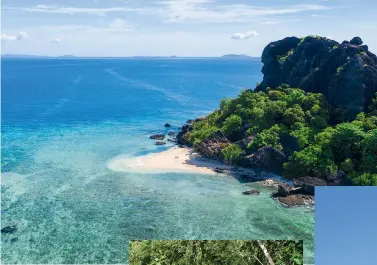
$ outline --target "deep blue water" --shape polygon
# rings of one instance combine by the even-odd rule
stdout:
[[[221,97],[234,97],[244,88],[253,88],[261,79],[261,62],[254,60],[207,59],[4,59],[2,65],[2,222],[17,221],[18,229],[15,233],[2,235],[2,263],[127,263],[129,239],[304,239],[306,244],[306,262],[313,262],[313,214],[311,209],[287,209],[275,203],[269,196],[270,190],[264,189],[259,197],[242,196],[245,185],[230,177],[175,173],[124,173],[114,172],[107,168],[107,162],[118,155],[137,156],[163,150],[170,146],[157,147],[147,138],[150,134],[166,131],[162,124],[169,122],[175,130],[188,119],[204,115],[217,108]]]

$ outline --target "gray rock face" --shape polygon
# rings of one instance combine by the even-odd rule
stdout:
[[[255,153],[246,157],[245,158],[243,164],[246,166],[259,168],[268,171],[276,173],[281,173],[283,164],[285,160],[285,154],[280,151],[274,148],[270,147],[262,147]]]
[[[200,143],[196,145],[196,147],[199,153],[206,157],[215,159],[219,159],[220,158],[221,150],[223,149],[231,143],[224,135],[220,130],[219,130],[214,133],[200,142]]]
[[[279,197],[278,200],[281,203],[289,207],[299,206],[310,205],[314,205],[314,196],[310,195],[296,194],[292,195],[291,195],[284,197]]]
[[[293,182],[293,186],[301,188],[301,193],[307,194],[310,195],[314,195],[315,190],[315,186],[326,186],[327,184],[325,180],[313,177],[306,176],[308,177],[303,177],[294,179]]]
[[[343,171],[339,170],[335,174],[329,177],[327,181],[329,186],[351,186],[352,184],[352,183],[348,178],[348,177]]]
[[[192,125],[193,121],[192,120],[188,120],[186,124],[182,126],[180,131],[179,132],[176,137],[177,139],[177,143],[181,145],[185,145],[190,147],[192,146],[189,140],[189,135],[187,134],[193,130],[193,126]]]
[[[375,54],[371,53],[365,45],[360,46],[362,43],[361,39],[357,37],[348,42],[339,43],[322,37],[309,36],[303,39],[292,37],[271,43],[265,47],[262,57],[264,79],[256,89],[258,91],[265,91],[267,87],[275,88],[284,83],[292,87],[297,87],[309,92],[323,93],[333,108],[341,108],[346,110],[346,118],[354,118],[356,114],[367,109],[377,91],[377,58]]]

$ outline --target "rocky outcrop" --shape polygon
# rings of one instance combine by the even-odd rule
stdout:
[[[260,195],[260,191],[258,190],[250,190],[242,192],[242,194],[247,195]]]
[[[317,36],[310,36],[301,39],[294,37],[290,37],[268,44],[265,48],[262,54],[262,61],[263,65],[262,72],[264,76],[263,80],[256,90],[265,91],[267,87],[275,88],[284,83],[292,87],[300,88],[308,92],[316,92],[323,93],[329,101],[332,108],[337,109],[341,108],[345,110],[345,118],[352,118],[358,113],[365,110],[371,102],[374,95],[377,91],[377,58],[375,54],[371,53],[366,45],[362,45],[362,40],[358,37],[353,38],[350,42],[346,41],[340,44],[333,40]]]
[[[163,126],[166,127],[170,127],[172,126],[168,123],[167,123]]]
[[[343,171],[339,170],[335,173],[335,174],[328,177],[327,180],[327,184],[330,186],[351,186],[352,184],[351,180],[348,177]]]
[[[166,137],[165,136],[164,134],[155,134],[153,136],[152,134],[149,138],[151,139],[158,140],[162,140]]]
[[[278,201],[283,204],[289,207],[299,206],[310,205],[314,205],[314,196],[310,195],[294,194],[295,195],[290,195],[285,197],[281,197],[277,198]]]
[[[300,193],[311,195],[314,195],[315,187],[316,186],[326,186],[327,184],[325,180],[313,177],[307,176],[308,177],[304,177],[293,179],[293,186],[297,188],[301,188]]]
[[[283,164],[285,160],[285,154],[280,151],[274,148],[270,147],[262,147],[256,152],[250,155],[245,157],[242,162],[243,165],[248,167],[259,168],[268,171],[276,173],[281,173]]]
[[[199,153],[208,158],[217,159],[221,158],[220,157],[221,151],[223,149],[230,144],[230,142],[224,135],[220,130],[218,130],[206,138],[196,145],[196,149],[197,149]]]

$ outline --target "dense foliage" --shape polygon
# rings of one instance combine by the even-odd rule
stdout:
[[[330,109],[329,105],[322,94],[305,92],[303,90],[283,85],[276,89],[269,89],[265,92],[255,92],[251,90],[244,90],[236,99],[225,99],[221,101],[219,109],[208,115],[205,119],[194,123],[194,130],[189,133],[189,139],[195,145],[219,129],[233,144],[223,149],[221,156],[226,163],[238,164],[242,157],[251,153],[262,147],[269,146],[282,151],[287,155],[288,159],[284,166],[283,176],[290,177],[312,176],[327,179],[341,170],[347,174],[356,185],[377,185],[377,99],[374,99],[368,112],[359,113],[354,121],[348,121],[341,117],[342,109]],[[237,145],[237,141],[249,136],[253,136],[253,140],[248,144],[247,148],[242,149]]]
[[[130,265],[191,265],[195,264],[206,265],[226,265],[230,264],[237,265],[252,265],[269,264],[264,253],[256,241],[248,241],[236,240],[228,241],[224,240],[200,241],[196,240],[188,241],[157,241],[159,240],[152,241],[147,240],[143,241],[131,241]],[[303,245],[302,241],[262,241],[273,261],[277,265],[294,265],[303,264]]]

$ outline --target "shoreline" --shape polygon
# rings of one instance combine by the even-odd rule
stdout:
[[[114,171],[121,172],[164,172],[191,173],[213,175],[219,174],[238,175],[243,176],[247,175],[250,179],[261,180],[267,179],[264,177],[257,177],[255,169],[238,167],[225,164],[219,161],[203,157],[199,153],[188,147],[180,147],[176,145],[166,150],[158,153],[154,153],[133,158],[116,157],[109,161],[107,165],[108,168]],[[280,178],[280,176],[269,173],[268,178]]]
[[[233,166],[226,165],[218,161],[213,160],[201,157],[198,153],[191,149],[186,147],[173,146],[167,150],[157,153],[150,154],[133,158],[125,158],[117,157],[108,162],[108,168],[115,171],[124,172],[132,171],[149,172],[182,172],[189,173],[212,174],[212,175],[216,174],[215,170],[219,168],[226,170],[232,170]]]

